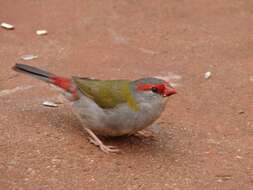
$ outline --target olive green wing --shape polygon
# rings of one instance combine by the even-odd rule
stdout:
[[[102,108],[107,109],[113,108],[120,104],[127,103],[130,108],[135,111],[138,111],[139,109],[138,105],[135,100],[130,89],[130,81],[126,80],[95,80],[87,78],[83,78],[73,77],[73,80],[81,92],[86,96],[93,100],[96,104]]]

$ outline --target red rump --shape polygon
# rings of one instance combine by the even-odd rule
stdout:
[[[75,90],[70,79],[62,77],[54,76],[56,77],[53,77],[51,78],[53,83],[54,84],[59,87],[63,88],[63,89],[72,93],[76,91]]]

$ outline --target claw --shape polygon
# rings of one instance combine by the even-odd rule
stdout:
[[[99,145],[99,147],[103,152],[108,153],[115,153],[119,152],[119,149],[116,148],[111,146],[107,146],[103,144]]]
[[[116,146],[112,146],[103,144],[103,143],[90,129],[86,128],[85,129],[88,133],[90,135],[89,140],[91,143],[99,147],[103,152],[108,153],[115,153],[119,152],[119,148],[118,150]]]
[[[98,141],[96,141],[90,137],[89,138],[90,143],[94,144],[94,145],[98,146],[100,145],[96,142]]]

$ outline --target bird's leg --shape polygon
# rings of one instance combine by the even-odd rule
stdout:
[[[105,145],[103,143],[89,128],[84,127],[84,128],[86,131],[90,136],[89,141],[90,139],[90,142],[99,147],[103,152],[108,153],[114,153],[119,152],[119,148],[118,150],[115,146],[111,146]]]

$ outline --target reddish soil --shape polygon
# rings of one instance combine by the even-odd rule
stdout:
[[[18,0],[1,1],[0,12],[1,21],[15,25],[15,29],[10,31],[0,28],[0,172],[0,190],[81,189],[126,189],[130,190],[141,189],[157,190],[164,189],[178,190],[215,189],[235,190],[239,189],[248,190],[253,189],[253,40],[253,0],[198,0],[114,1],[73,0],[75,1],[48,0],[40,1]],[[106,144],[117,145],[121,150],[121,154],[105,154],[88,142],[86,133],[81,129],[81,125],[67,104],[52,108],[42,106],[42,101],[55,99],[59,94],[45,84],[39,81],[14,72],[10,68],[17,62],[21,62],[20,55],[31,54],[39,55],[38,59],[23,62],[66,76],[76,75],[93,77],[103,79],[121,78],[134,79],[146,76],[168,76],[172,73],[182,76],[182,80],[177,80],[179,93],[171,98],[165,111],[155,125],[161,127],[155,134],[155,140],[134,137],[113,139],[105,139]],[[38,36],[34,32],[39,29],[48,29],[48,36]],[[211,79],[203,79],[206,71],[212,71]]]

